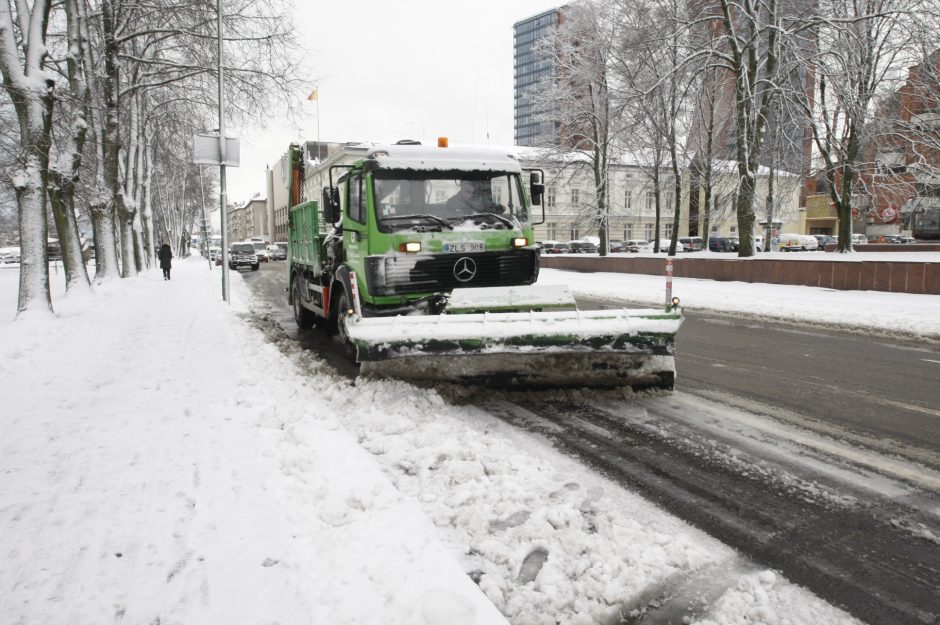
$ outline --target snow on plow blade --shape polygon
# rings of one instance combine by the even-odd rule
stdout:
[[[674,339],[682,320],[681,310],[622,310],[511,312],[359,319],[347,321],[347,331],[356,348],[362,376],[486,385],[502,388],[610,387],[657,388],[672,389],[675,380]]]

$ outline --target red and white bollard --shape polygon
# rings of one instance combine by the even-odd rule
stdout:
[[[671,257],[667,257],[666,262],[666,291],[665,306],[668,311],[675,304],[672,300],[672,289],[673,267],[673,260]]]

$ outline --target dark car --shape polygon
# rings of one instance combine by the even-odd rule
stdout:
[[[569,253],[597,253],[599,248],[593,243],[585,241],[574,241],[569,244]]]
[[[812,235],[817,239],[819,247],[817,248],[824,251],[827,245],[836,245],[838,241],[836,238],[829,235]]]
[[[544,248],[544,253],[549,254],[560,254],[569,252],[569,244],[567,243],[554,242],[549,246]]]
[[[725,237],[714,237],[709,239],[708,248],[710,251],[717,252],[734,252],[738,251],[738,239]]]
[[[623,241],[611,241],[609,244],[609,251],[612,253],[623,253],[628,251],[626,243]]]

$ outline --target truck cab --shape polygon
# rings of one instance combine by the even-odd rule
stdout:
[[[333,231],[322,237],[319,250],[309,250],[321,267],[318,288],[341,289],[348,294],[355,287],[365,316],[402,314],[412,307],[418,312],[437,312],[449,292],[458,287],[489,287],[533,284],[538,277],[539,257],[534,238],[530,199],[534,195],[540,202],[541,184],[531,181],[527,189],[523,182],[523,171],[517,158],[491,149],[432,148],[412,145],[374,147],[357,163],[330,168],[331,185],[323,191],[323,220],[333,225]],[[300,276],[308,285],[316,271],[313,267]],[[298,222],[316,223],[317,216],[298,217]]]

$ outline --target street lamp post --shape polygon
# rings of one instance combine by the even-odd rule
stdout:
[[[219,128],[219,156],[221,228],[222,242],[221,246],[222,264],[222,295],[225,302],[230,303],[229,292],[229,279],[227,213],[226,164],[226,149],[224,103],[223,74],[223,42],[222,19],[222,0],[217,0],[218,66],[218,106]]]

